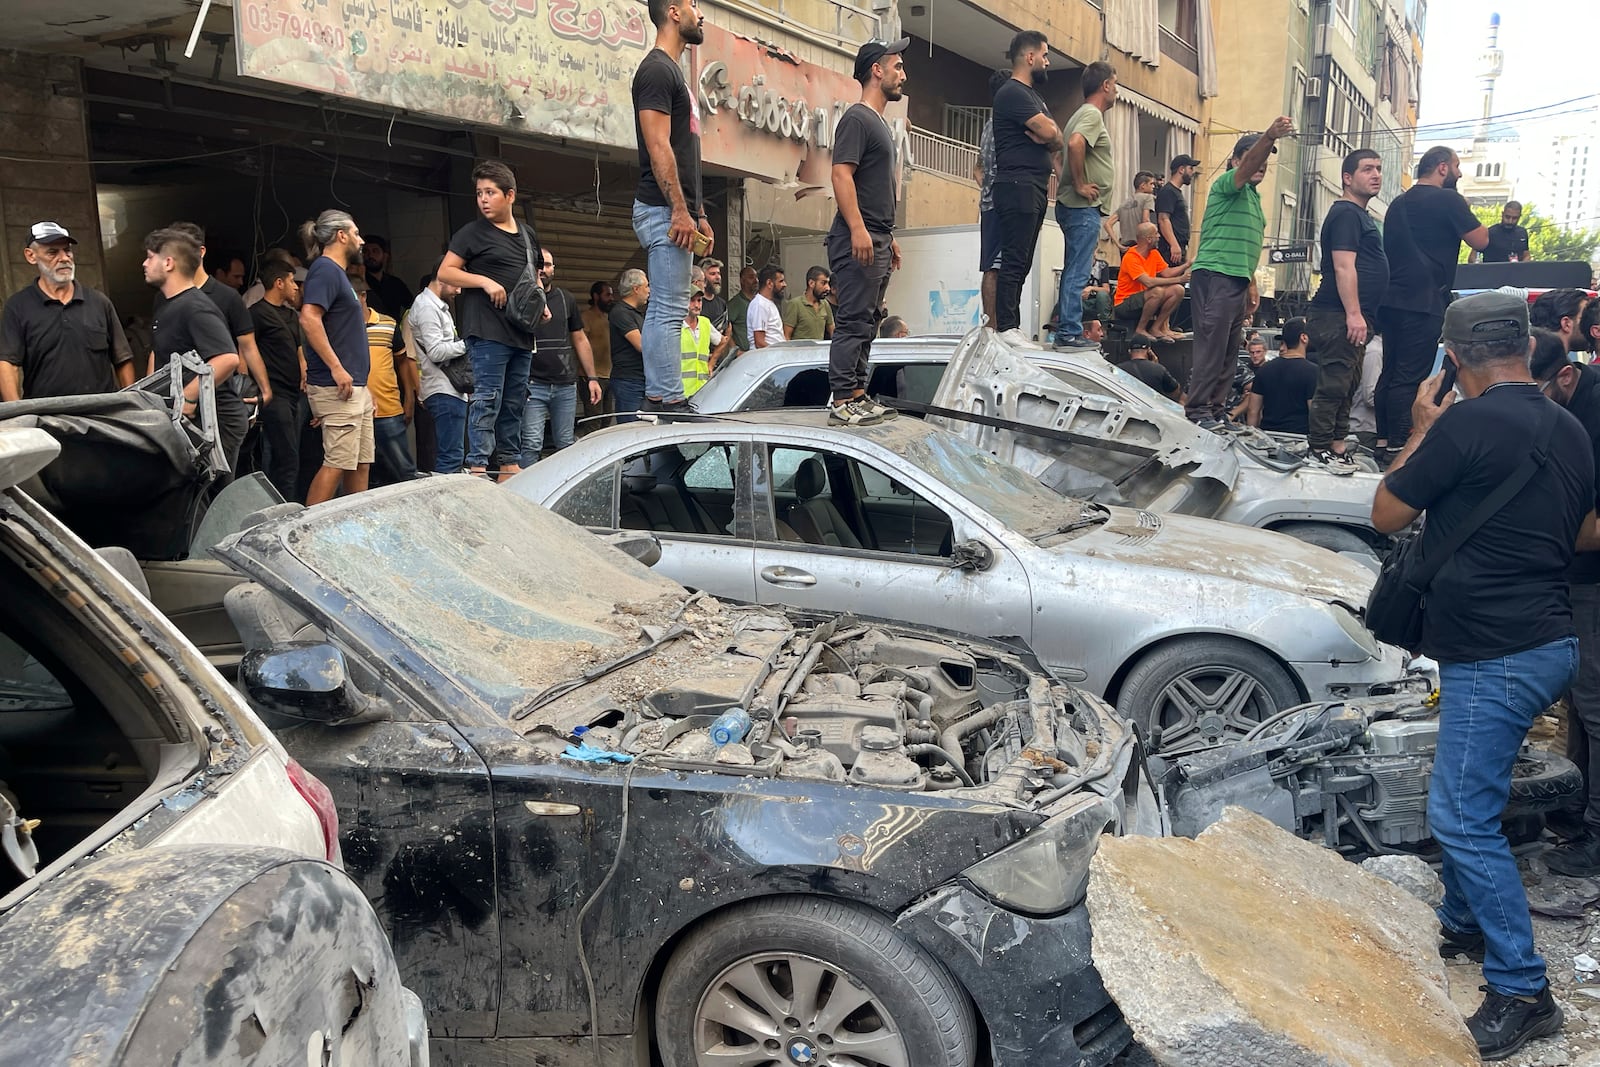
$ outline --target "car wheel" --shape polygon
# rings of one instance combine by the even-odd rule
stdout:
[[[1506,818],[1531,814],[1545,814],[1570,806],[1582,806],[1578,799],[1583,793],[1583,775],[1575,764],[1563,757],[1536,751],[1531,751],[1519,756],[1514,766],[1505,813]]]
[[[734,906],[689,934],[674,953],[663,974],[655,1011],[658,1048],[664,1067],[701,1067],[708,1064],[847,1064],[851,1067],[965,1067],[975,1061],[975,1026],[969,1001],[944,968],[877,913],[855,905],[820,897],[783,897]]]
[[[1301,703],[1303,699],[1295,680],[1272,656],[1260,649],[1233,639],[1207,636],[1178,640],[1157,648],[1140,659],[1129,672],[1115,702],[1119,711],[1139,724],[1152,751],[1172,754],[1193,751],[1225,741],[1240,739],[1259,722],[1278,711]]]
[[[1272,527],[1273,531],[1293,537],[1307,543],[1336,552],[1376,557],[1376,552],[1370,543],[1356,532],[1347,528],[1327,523],[1301,522],[1289,522]]]

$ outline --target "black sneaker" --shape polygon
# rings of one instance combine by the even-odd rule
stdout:
[[[1317,464],[1323,467],[1333,474],[1343,476],[1354,475],[1356,468],[1354,462],[1346,457],[1333,453],[1329,450],[1313,449],[1307,452],[1306,457],[1309,462]]]
[[[1554,873],[1571,877],[1586,878],[1600,877],[1600,837],[1586,834],[1570,840],[1546,853],[1544,859],[1547,867]]]
[[[1486,1061],[1495,1061],[1507,1058],[1523,1047],[1528,1041],[1553,1034],[1561,1028],[1564,1014],[1556,1003],[1548,985],[1538,995],[1531,997],[1510,996],[1496,992],[1485,985],[1480,987],[1486,995],[1482,1005],[1467,1021],[1468,1028],[1477,1043],[1481,1058]]]
[[[1439,950],[1440,958],[1450,959],[1460,955],[1480,964],[1484,961],[1485,951],[1485,940],[1482,931],[1465,932],[1453,930],[1441,923],[1441,944]]]
[[[639,414],[685,414],[691,410],[686,398],[670,401],[660,398],[654,398],[646,397],[637,409]]]

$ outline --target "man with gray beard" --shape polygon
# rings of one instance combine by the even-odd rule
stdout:
[[[58,223],[46,221],[32,225],[23,257],[39,271],[39,279],[11,297],[0,314],[0,400],[9,401],[32,398],[109,392],[134,382],[133,356],[113,305],[104,294],[77,283],[75,275],[77,241]]]

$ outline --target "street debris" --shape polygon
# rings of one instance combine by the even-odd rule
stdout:
[[[1432,908],[1438,906],[1443,900],[1445,891],[1441,878],[1427,862],[1415,855],[1382,855],[1368,858],[1361,863],[1361,868],[1369,873],[1390,882]]]
[[[1430,908],[1408,893],[1238,807],[1194,839],[1104,838],[1092,863],[1088,893],[1094,963],[1141,1044],[1156,1063],[1198,1067],[1268,1063],[1278,1067],[1415,1067],[1477,1063],[1476,1048],[1449,996],[1438,950],[1438,924]]]

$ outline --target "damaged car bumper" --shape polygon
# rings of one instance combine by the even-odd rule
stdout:
[[[1307,689],[1309,700],[1337,700],[1405,694],[1427,694],[1437,687],[1437,667],[1430,660],[1411,656],[1395,646],[1378,645],[1376,656],[1358,663],[1330,661],[1295,662],[1291,664]]]

